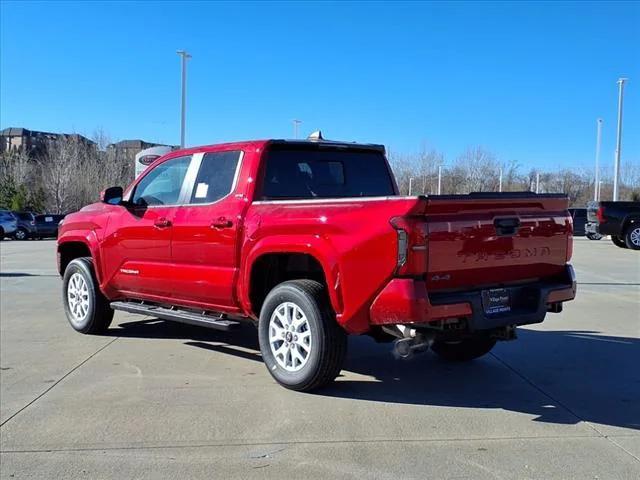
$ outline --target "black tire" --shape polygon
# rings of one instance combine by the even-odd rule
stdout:
[[[343,365],[347,349],[347,334],[336,322],[325,288],[320,283],[310,280],[294,280],[279,284],[267,295],[261,310],[258,328],[259,342],[263,359],[269,372],[278,383],[286,388],[298,391],[310,391],[329,384],[337,377]],[[283,359],[276,360],[269,338],[270,330],[274,327],[272,320],[277,309],[285,308],[288,313],[285,303],[295,305],[306,318],[308,328],[300,333],[309,333],[310,344],[305,363],[295,371],[287,370],[280,362],[286,363],[287,359],[292,357],[292,350],[304,353],[298,345],[288,344],[294,341],[293,335],[278,346],[289,345],[289,352],[285,351]],[[288,330],[282,329],[284,335],[290,335]],[[291,333],[298,333],[297,329]],[[296,343],[299,337],[295,337]]]
[[[4,234],[4,230],[1,226],[0,229],[0,241],[4,240],[5,232]]]
[[[633,223],[626,228],[624,235],[624,241],[627,248],[634,250],[640,250],[640,223]]]
[[[66,267],[63,278],[63,287],[62,294],[65,313],[70,324],[76,331],[86,334],[99,334],[105,332],[108,328],[113,318],[114,312],[110,307],[109,302],[99,289],[97,280],[95,276],[92,259],[89,257],[82,257],[72,260]],[[78,315],[72,311],[71,301],[68,293],[70,281],[74,278],[74,283],[81,280],[75,279],[74,275],[79,275],[85,283],[87,288],[86,297],[88,304],[86,311],[83,315]]]
[[[29,237],[29,232],[25,229],[21,227],[16,230],[16,231],[13,236],[14,239],[19,240],[27,240]]]
[[[597,233],[587,233],[586,236],[589,240],[600,240],[604,237],[601,234]]]
[[[612,243],[617,246],[621,248],[628,248],[625,241],[621,238],[618,236],[612,235],[611,238]]]
[[[431,347],[432,351],[445,360],[460,362],[469,361],[480,357],[488,353],[494,347],[496,340],[484,335],[476,335],[476,336],[456,341],[451,341],[435,340]]]

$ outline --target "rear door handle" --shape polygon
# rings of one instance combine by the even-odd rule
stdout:
[[[216,220],[214,220],[211,224],[211,228],[219,229],[230,228],[233,226],[233,221],[229,220],[224,217],[221,217]]]
[[[171,226],[171,221],[168,219],[164,217],[160,217],[154,221],[154,226],[160,228],[166,228]]]

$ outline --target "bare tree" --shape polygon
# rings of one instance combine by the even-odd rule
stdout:
[[[63,213],[80,208],[86,202],[86,195],[87,179],[90,175],[86,161],[90,148],[76,136],[66,136],[50,143],[46,153],[40,160],[40,164],[46,198],[45,207],[53,213]]]
[[[467,148],[456,160],[453,168],[454,176],[458,177],[459,182],[455,193],[467,193],[477,191],[498,191],[500,165],[493,153],[480,146]]]

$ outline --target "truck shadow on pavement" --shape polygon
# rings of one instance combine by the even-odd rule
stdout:
[[[350,337],[347,361],[336,383],[312,395],[398,404],[467,408],[499,409],[533,415],[532,421],[559,424],[576,424],[582,421],[598,424],[640,430],[640,340],[636,338],[605,336],[593,331],[546,331],[519,329],[519,340],[499,343],[490,354],[473,362],[458,364],[445,362],[430,352],[418,355],[408,360],[395,359],[391,354],[391,344],[378,344],[368,337]],[[121,323],[118,329],[110,329],[109,335],[128,337],[185,339],[185,345],[231,355],[248,360],[262,362],[255,328],[248,325],[235,332],[220,332],[155,319]]]

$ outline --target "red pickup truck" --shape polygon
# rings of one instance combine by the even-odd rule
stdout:
[[[233,143],[177,150],[158,159],[125,190],[114,186],[103,191],[101,201],[66,217],[60,228],[57,248],[66,316],[74,329],[83,333],[100,333],[110,326],[114,309],[223,330],[233,329],[243,320],[256,323],[262,356],[271,375],[286,388],[307,391],[328,384],[339,374],[346,354],[348,334],[368,334],[380,341],[396,341],[396,352],[402,356],[428,348],[447,360],[469,360],[488,353],[497,340],[513,339],[516,326],[542,322],[547,312],[560,312],[564,302],[575,298],[576,280],[569,262],[572,252],[572,224],[566,196],[524,192],[429,196],[400,196],[382,146],[318,140],[274,140]]]

